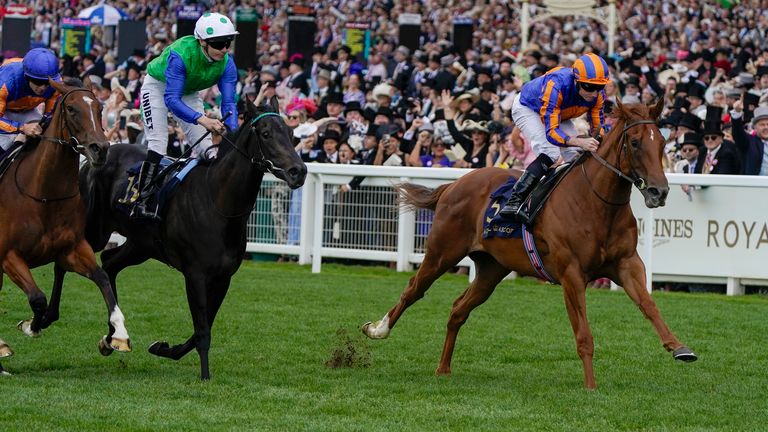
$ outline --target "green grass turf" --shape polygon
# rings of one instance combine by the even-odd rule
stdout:
[[[587,304],[596,347],[595,366],[598,391],[584,390],[582,369],[564,307],[560,287],[519,280],[503,282],[486,304],[475,310],[459,335],[451,377],[434,377],[452,302],[468,284],[465,276],[446,275],[404,315],[387,341],[367,341],[357,330],[363,322],[378,320],[394,305],[411,276],[380,268],[325,265],[321,275],[295,264],[245,263],[237,274],[214,328],[210,358],[212,381],[199,382],[199,358],[194,351],[178,362],[149,355],[146,348],[157,338],[178,344],[191,334],[191,322],[180,274],[154,261],[125,271],[119,277],[120,299],[135,352],[101,357],[95,346],[106,329],[106,309],[96,286],[77,275],[67,275],[62,304],[62,319],[35,340],[14,329],[16,322],[32,316],[24,296],[7,278],[0,294],[0,334],[17,353],[3,364],[14,376],[0,378],[0,427],[3,431],[58,430],[212,430],[341,431],[500,430],[505,431],[728,430],[751,431],[768,429],[768,347],[768,299],[761,296],[733,297],[656,292],[653,297],[674,333],[700,356],[698,363],[677,363],[661,346],[655,333],[626,294],[589,289]],[[369,351],[370,367],[328,368],[325,364],[339,345],[337,330],[346,328],[352,345],[363,353]],[[49,266],[34,271],[38,282],[49,293],[53,269]]]

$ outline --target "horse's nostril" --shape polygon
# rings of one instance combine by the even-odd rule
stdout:
[[[648,193],[651,195],[656,196],[660,196],[661,194],[662,193],[658,189],[654,187],[650,187],[649,189],[648,187]]]

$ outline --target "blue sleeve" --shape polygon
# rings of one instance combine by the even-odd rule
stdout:
[[[236,85],[238,81],[238,74],[237,69],[230,55],[224,71],[217,84],[221,95],[221,113],[223,118],[228,112],[232,113],[225,122],[230,131],[236,131],[238,128],[238,117],[237,106],[235,100]]]
[[[176,52],[170,51],[168,58],[168,62],[166,71],[166,89],[164,95],[164,100],[166,105],[172,113],[185,122],[192,124],[196,124],[197,119],[203,114],[197,112],[185,104],[182,100],[186,77],[186,70],[183,61]]]

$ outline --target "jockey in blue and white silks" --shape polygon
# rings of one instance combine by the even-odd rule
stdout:
[[[148,64],[146,76],[140,92],[142,114],[149,151],[147,157],[140,170],[138,186],[145,198],[149,193],[145,190],[157,173],[159,163],[167,151],[168,137],[168,112],[178,119],[182,129],[191,142],[196,142],[209,131],[221,134],[226,133],[225,124],[232,131],[236,130],[238,117],[235,96],[238,73],[234,62],[229,53],[230,44],[238,33],[230,19],[222,14],[207,12],[196,22],[194,35],[180,38],[164,49],[161,55]],[[221,96],[221,114],[232,112],[224,122],[205,116],[203,101],[197,92],[218,85]],[[138,217],[157,218],[156,206],[148,207],[145,201],[136,204],[133,214]],[[212,145],[211,137],[207,136],[199,143],[201,155]]]
[[[53,110],[58,94],[48,81],[49,77],[56,81],[61,81],[59,70],[58,59],[53,52],[44,48],[36,48],[29,51],[24,58],[14,58],[7,60],[0,68],[0,149],[0,155],[11,147],[14,141],[23,142],[26,136],[37,136],[41,134],[42,130],[39,124],[42,114],[36,109],[41,103],[45,103],[44,112],[49,115]]]
[[[603,107],[605,99],[604,87],[609,81],[609,71],[606,62],[596,54],[589,53],[581,56],[570,68],[557,67],[549,71],[544,75],[525,84],[513,104],[511,115],[516,125],[529,140],[533,150],[538,156],[529,166],[514,186],[512,195],[500,213],[504,217],[510,217],[528,223],[528,216],[521,205],[550,166],[570,147],[578,147],[586,151],[595,151],[598,146],[598,141],[591,137],[577,137],[575,129],[569,120],[587,113],[592,136],[601,135],[603,131],[604,119]]]

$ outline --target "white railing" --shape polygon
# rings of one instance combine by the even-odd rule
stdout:
[[[406,271],[423,260],[424,243],[431,219],[431,211],[397,212],[392,184],[405,181],[432,187],[452,181],[471,171],[466,169],[413,168],[320,164],[309,164],[307,181],[301,189],[289,191],[283,183],[270,176],[266,178],[249,226],[247,252],[297,256],[300,264],[312,264],[312,272],[320,272],[323,258],[395,262],[398,271]],[[748,176],[719,176],[668,174],[671,190],[666,207],[652,210],[646,208],[639,193],[634,193],[632,203],[641,228],[638,249],[646,264],[649,289],[651,281],[678,281],[727,283],[729,295],[743,293],[743,284],[768,285],[768,189],[768,178]],[[362,189],[350,192],[339,192],[339,186],[347,183],[356,175],[366,176]],[[681,189],[680,184],[710,186],[692,191],[690,200]],[[649,220],[654,220],[654,230],[643,230]],[[468,257],[459,264],[473,268]]]

